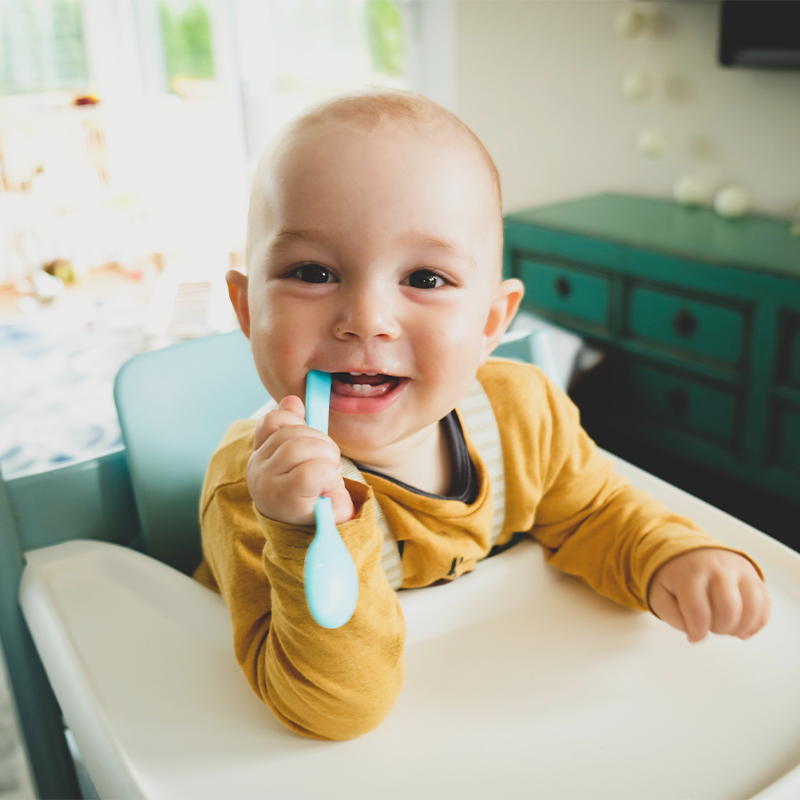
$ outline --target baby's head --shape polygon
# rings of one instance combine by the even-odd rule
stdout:
[[[247,275],[228,273],[230,295],[243,330],[251,341],[256,367],[269,394],[279,400],[292,393],[303,398],[306,376],[311,369],[334,373],[329,432],[345,454],[365,463],[377,463],[370,455],[420,435],[449,413],[465,395],[478,369],[501,338],[523,295],[519,280],[502,281],[502,223],[498,172],[483,145],[458,118],[424,97],[402,92],[372,92],[338,98],[317,106],[289,124],[261,159],[253,182],[247,234]]]

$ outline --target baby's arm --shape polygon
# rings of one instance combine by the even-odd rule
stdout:
[[[405,626],[400,606],[381,566],[382,535],[374,517],[374,497],[366,485],[348,483],[355,505],[338,470],[338,449],[335,442],[303,425],[303,406],[299,398],[288,398],[258,426],[244,481],[241,443],[236,445],[238,455],[225,457],[225,442],[212,461],[206,481],[202,514],[203,550],[231,614],[236,657],[251,687],[285,725],[300,734],[319,739],[348,739],[375,728],[390,711],[403,684]],[[352,619],[339,629],[327,630],[317,625],[310,616],[304,596],[303,569],[305,555],[314,530],[308,523],[315,499],[324,492],[334,497],[339,530],[354,560],[359,578],[359,600]],[[237,468],[225,466],[236,460]]]
[[[689,642],[694,643],[703,640],[708,632],[732,635],[746,640],[765,626],[770,616],[771,600],[768,590],[751,563],[740,555],[723,549],[706,548],[685,553],[672,559],[658,569],[651,582],[649,592],[649,604],[654,613],[673,627],[686,633]]]
[[[745,556],[728,549],[689,520],[669,512],[659,501],[634,487],[613,471],[613,464],[601,454],[579,424],[578,411],[564,394],[546,383],[546,400],[537,407],[550,409],[543,430],[539,471],[544,491],[537,508],[533,534],[547,549],[548,562],[566,572],[579,576],[600,593],[631,608],[649,609],[674,627],[685,632],[690,642],[700,641],[710,631],[748,638],[762,628],[769,618],[770,596],[756,567]]]

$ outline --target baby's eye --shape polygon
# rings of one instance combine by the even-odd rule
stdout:
[[[445,281],[440,275],[433,271],[429,270],[417,270],[408,277],[408,285],[414,288],[425,289],[434,289],[444,285]]]
[[[330,270],[319,264],[312,263],[306,264],[299,267],[292,272],[292,276],[304,282],[313,283],[330,283],[336,280]]]

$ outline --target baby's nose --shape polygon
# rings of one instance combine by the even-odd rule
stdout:
[[[400,334],[400,327],[397,317],[395,304],[389,296],[390,293],[377,286],[372,286],[349,292],[345,295],[334,326],[334,334],[339,338],[356,338],[363,339],[382,338],[388,340],[396,339]]]

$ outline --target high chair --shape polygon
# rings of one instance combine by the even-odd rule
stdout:
[[[399,593],[408,627],[406,684],[394,709],[378,730],[352,741],[335,743],[306,740],[284,729],[248,687],[234,659],[229,618],[221,598],[187,577],[200,558],[197,505],[205,465],[230,420],[248,416],[267,400],[239,332],[197,340],[136,357],[121,369],[115,392],[127,449],[59,469],[0,482],[0,630],[34,776],[41,797],[79,797],[61,712],[101,798],[340,797],[346,798],[469,797],[571,798],[800,797],[800,556],[761,533],[617,458],[617,470],[677,512],[688,515],[728,545],[747,550],[762,566],[775,600],[769,627],[747,642],[717,636],[695,646],[653,616],[620,608],[546,565],[539,545],[526,539],[451,584]],[[500,354],[532,360],[532,337],[517,337],[502,344]]]

